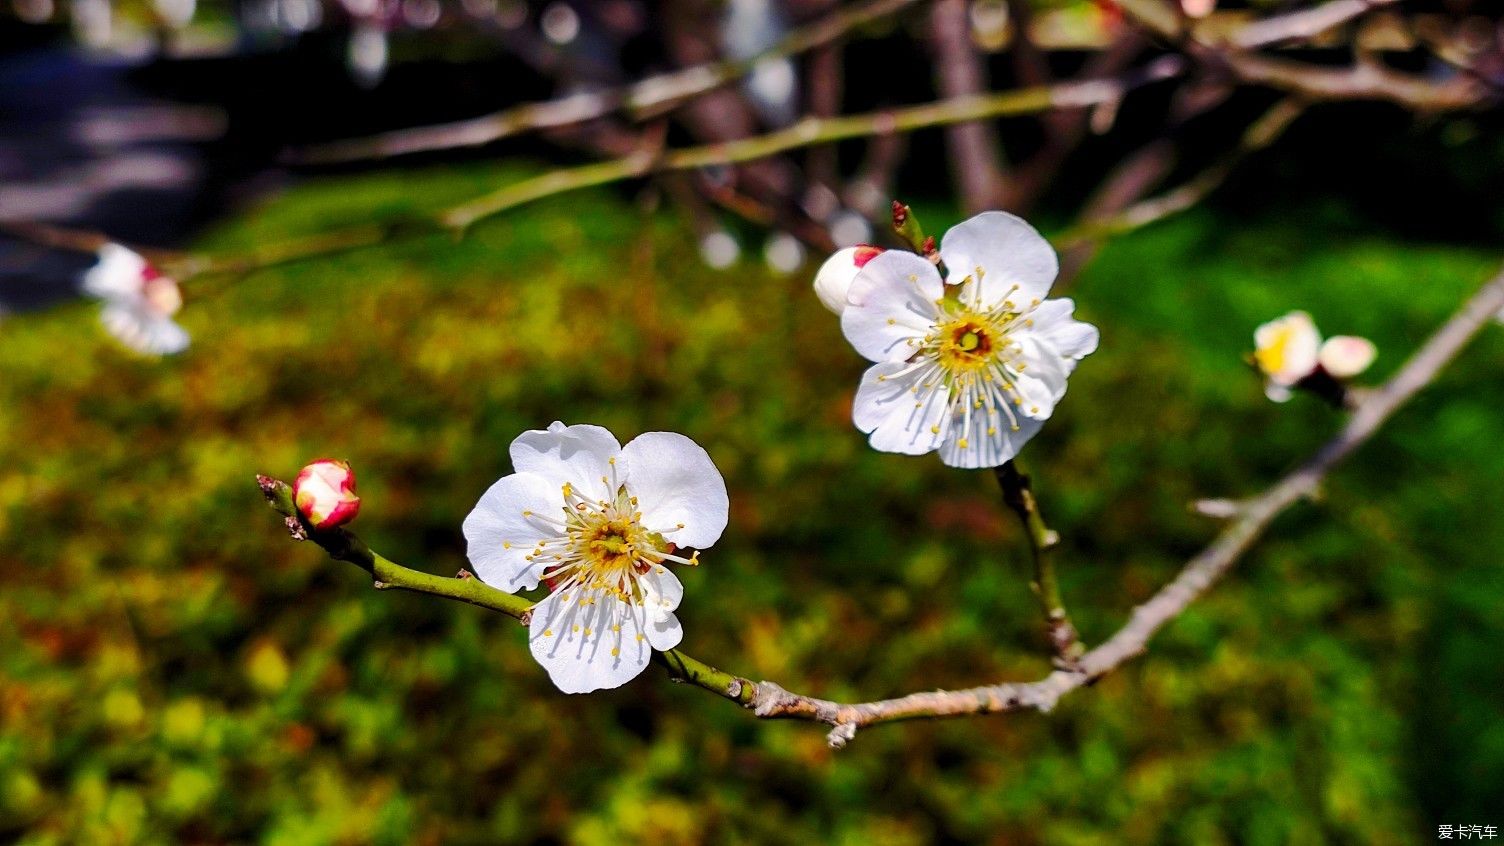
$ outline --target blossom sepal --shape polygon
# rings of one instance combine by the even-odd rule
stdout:
[[[347,461],[324,459],[310,463],[301,470],[292,486],[293,499],[300,516],[313,529],[323,531],[347,524],[358,515],[361,502],[356,490],[355,474]]]

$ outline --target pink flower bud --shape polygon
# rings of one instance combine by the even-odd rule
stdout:
[[[1333,377],[1340,380],[1352,379],[1362,373],[1372,364],[1376,357],[1376,347],[1369,339],[1355,336],[1333,336],[1324,342],[1319,353],[1319,362],[1324,370]]]
[[[310,526],[319,530],[333,528],[349,522],[358,515],[361,500],[355,493],[355,477],[349,463],[341,460],[323,459],[311,463],[302,469],[293,484],[294,499],[297,509]]]
[[[824,263],[817,273],[814,283],[816,294],[824,305],[835,314],[840,315],[847,305],[847,292],[863,266],[882,251],[880,248],[864,245],[840,249]]]

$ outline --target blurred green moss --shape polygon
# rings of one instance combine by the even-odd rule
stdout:
[[[681,430],[709,449],[732,489],[732,527],[686,581],[686,648],[726,669],[839,698],[1038,676],[1046,670],[1019,533],[995,502],[988,475],[870,451],[847,417],[861,363],[800,276],[779,277],[750,262],[723,273],[703,268],[684,224],[596,192],[542,203],[486,225],[462,243],[436,238],[281,268],[188,291],[192,351],[168,362],[135,359],[104,338],[87,304],[5,322],[0,367],[0,834],[27,842],[479,843],[483,842],[1189,844],[1408,843],[1442,823],[1490,822],[1504,774],[1500,604],[1504,438],[1497,388],[1504,343],[1493,330],[1328,484],[1322,502],[1294,509],[1227,582],[1162,635],[1149,655],[1064,703],[1057,713],[875,728],[837,754],[810,725],[760,723],[701,692],[664,684],[656,669],[622,690],[586,697],[560,696],[530,659],[516,623],[471,607],[372,591],[356,571],[289,542],[255,491],[255,472],[289,475],[314,456],[347,457],[360,475],[363,535],[392,558],[443,573],[465,566],[459,523],[487,484],[507,472],[511,437],[554,420],[602,423],[626,439],[644,430]],[[1379,343],[1382,377],[1492,269],[1493,255],[1365,233],[1334,208],[1251,221],[1199,211],[1115,242],[1070,292],[1104,341],[1079,370],[1056,418],[1027,450],[1046,510],[1065,539],[1064,590],[1088,640],[1105,637],[1217,529],[1184,507],[1199,496],[1239,496],[1260,489],[1327,438],[1340,421],[1313,400],[1273,406],[1241,362],[1255,324],[1299,306],[1330,333],[1367,334]],[[307,184],[211,233],[206,245],[221,249],[443,204],[516,172],[471,166]]]

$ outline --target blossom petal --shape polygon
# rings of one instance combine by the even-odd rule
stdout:
[[[1329,338],[1321,345],[1318,358],[1322,368],[1334,378],[1344,380],[1358,376],[1368,368],[1376,358],[1377,350],[1373,342],[1365,338],[1356,336],[1334,336]]]
[[[719,539],[728,522],[729,500],[724,480],[706,451],[688,437],[677,433],[649,432],[636,437],[622,450],[629,472],[625,480],[628,490],[637,500],[643,526],[680,546],[707,548]]]
[[[1255,332],[1255,362],[1272,383],[1284,386],[1292,386],[1315,370],[1318,363],[1321,335],[1310,315],[1302,311],[1292,311],[1284,316],[1260,325]]]
[[[1043,345],[1036,337],[1024,336],[1017,340],[1025,366],[1020,370],[1009,370],[1008,375],[1013,382],[1017,397],[1020,401],[1017,405],[1018,412],[1024,416],[1041,420],[1046,419],[1053,413],[1054,405],[1065,395],[1071,363]]]
[[[186,330],[169,318],[153,311],[142,297],[128,298],[107,301],[101,312],[101,321],[107,331],[122,343],[138,352],[151,355],[173,355],[183,351],[190,345],[190,338]]]
[[[463,523],[463,532],[467,540],[467,555],[477,576],[486,583],[509,592],[536,588],[545,568],[545,563],[528,561],[527,557],[538,541],[558,536],[559,532],[541,520],[525,516],[525,512],[557,518],[564,507],[561,487],[534,473],[518,473],[501,478],[485,492]]]
[[[996,467],[1016,457],[1024,444],[1041,430],[1044,420],[1018,417],[1016,430],[1009,421],[1000,414],[991,416],[973,413],[968,427],[964,418],[954,420],[949,435],[939,449],[940,459],[948,466],[970,469]]]
[[[938,316],[936,301],[943,297],[943,284],[934,266],[916,254],[900,250],[889,250],[874,257],[864,266],[848,289],[846,309],[841,314],[842,331],[858,353],[872,361],[896,361],[909,358],[916,351],[909,341],[923,338],[935,324]]]
[[[564,693],[587,693],[595,690],[619,687],[639,675],[648,666],[652,651],[633,606],[606,590],[592,591],[567,589],[553,593],[534,606],[529,624],[529,647],[536,661],[546,669],[553,683]]]
[[[990,307],[1010,297],[1023,305],[1034,299],[1044,300],[1058,272],[1058,259],[1053,248],[1031,225],[1014,215],[999,211],[989,211],[977,215],[951,228],[942,239],[940,254],[953,284],[971,276],[971,281],[962,292],[962,300]],[[1010,294],[1015,285],[1018,291]]]
[[[1044,301],[1026,316],[1033,324],[1019,330],[1020,334],[1028,334],[1037,338],[1059,355],[1071,360],[1078,360],[1094,352],[1098,348],[1099,334],[1097,327],[1073,318],[1074,302],[1070,297]]]
[[[519,473],[534,473],[557,485],[568,483],[590,499],[613,499],[616,493],[601,481],[603,477],[610,477],[613,469],[609,461],[623,452],[619,442],[607,429],[592,425],[566,425],[556,421],[546,430],[530,430],[519,435],[511,444],[510,453],[515,470]],[[625,476],[626,468],[616,467],[617,476]]]
[[[852,283],[865,265],[883,250],[865,245],[859,245],[840,249],[824,262],[817,273],[813,285],[815,291],[822,304],[836,315],[842,314],[847,306],[847,296]]]
[[[860,431],[870,433],[870,446],[880,451],[916,455],[934,451],[943,440],[949,421],[949,390],[930,368],[901,361],[877,363],[863,374],[853,405],[853,421]]]
[[[148,263],[141,255],[119,244],[107,243],[98,250],[98,260],[85,274],[82,281],[82,289],[93,296],[105,299],[117,299],[138,296],[142,290]]]
[[[655,650],[666,651],[674,648],[682,641],[683,629],[673,612],[681,603],[684,591],[682,583],[672,571],[660,565],[641,576],[638,583],[643,591],[645,624],[644,629],[648,642]]]

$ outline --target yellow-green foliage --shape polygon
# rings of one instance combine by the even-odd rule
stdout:
[[[778,278],[751,262],[721,274],[699,264],[687,228],[598,192],[543,203],[484,226],[462,244],[438,238],[291,266],[190,290],[183,318],[196,343],[181,359],[136,359],[105,339],[84,303],[0,325],[0,834],[33,843],[740,843],[1281,844],[1413,842],[1440,822],[1491,822],[1504,772],[1501,528],[1504,344],[1497,329],[1331,481],[1321,504],[1298,506],[1230,579],[1167,631],[1148,656],[1066,701],[1057,713],[872,728],[839,754],[808,724],[763,724],[701,691],[668,685],[657,668],[620,690],[582,698],[558,694],[530,658],[516,622],[471,607],[371,590],[358,571],[289,541],[253,484],[257,471],[290,477],[306,459],[333,455],[353,462],[365,505],[356,526],[373,546],[402,563],[450,574],[465,564],[460,522],[482,490],[509,470],[506,447],[518,432],[557,420],[605,424],[625,440],[644,430],[681,430],[706,447],[727,477],[733,501],[729,532],[685,578],[685,649],[731,671],[838,698],[1040,676],[1047,668],[1018,530],[996,504],[990,476],[868,450],[847,416],[861,362],[801,278]],[[1191,498],[1253,493],[1321,443],[1340,421],[1312,400],[1273,407],[1240,361],[1254,324],[1294,307],[1308,308],[1326,330],[1375,337],[1382,376],[1491,269],[1487,255],[1366,237],[1329,212],[1251,224],[1199,213],[1122,240],[1070,292],[1102,331],[1102,350],[1083,363],[1056,418],[1026,451],[1047,513],[1066,538],[1060,557],[1065,593],[1088,640],[1103,638],[1217,528],[1184,508]],[[460,169],[309,185],[222,228],[208,242],[219,250],[460,198],[499,178],[493,170]]]

